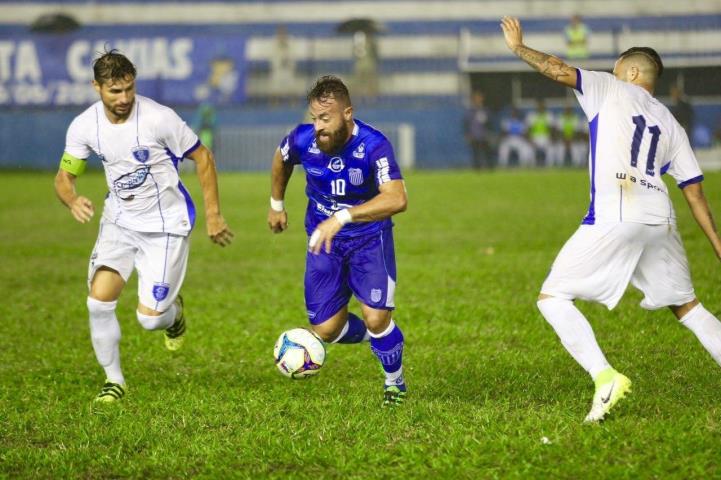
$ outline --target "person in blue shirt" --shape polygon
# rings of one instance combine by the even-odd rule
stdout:
[[[302,165],[306,174],[306,193],[308,200],[305,222],[306,233],[309,237],[305,276],[305,298],[308,317],[314,331],[327,343],[358,343],[369,340],[371,349],[380,362],[385,373],[383,406],[395,406],[403,403],[407,392],[401,363],[405,337],[392,319],[396,281],[396,271],[391,216],[407,209],[407,195],[400,170],[395,160],[393,147],[383,134],[369,125],[353,118],[353,107],[348,89],[339,77],[323,76],[317,80],[307,96],[312,124],[300,124],[284,138],[275,152],[272,163],[270,209],[268,215],[269,228],[276,234],[287,230],[288,222],[283,200],[286,188],[295,165]],[[351,295],[355,295],[361,305],[362,319],[347,310]]]

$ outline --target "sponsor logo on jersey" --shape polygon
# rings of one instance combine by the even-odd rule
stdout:
[[[328,165],[328,168],[332,171],[336,173],[338,173],[342,171],[344,167],[344,163],[341,157],[332,157]]]
[[[308,150],[309,153],[315,154],[319,154],[320,152],[320,151],[317,146],[316,141],[314,140]]]
[[[315,167],[309,167],[305,169],[307,173],[312,176],[322,176],[324,172],[323,170]]]
[[[362,170],[358,168],[349,168],[348,172],[349,174],[349,179],[352,185],[358,186],[363,184],[364,179]]]
[[[150,167],[148,166],[144,166],[132,172],[123,175],[114,181],[113,185],[116,190],[124,190],[137,188],[143,184],[147,178]]]
[[[381,289],[371,289],[371,291],[370,298],[372,302],[377,303],[382,299],[382,293]]]
[[[160,301],[164,300],[167,296],[169,292],[169,284],[165,283],[155,283],[152,290],[153,295],[156,301]]]
[[[616,172],[616,179],[621,180],[623,184],[629,181],[634,184],[637,184],[644,188],[653,190],[664,193],[667,191],[662,187],[654,184],[650,181],[645,179],[640,179],[632,175],[628,175],[622,172]]]
[[[318,211],[326,215],[327,216],[332,216],[335,212],[327,207],[318,202],[316,202],[316,207]]]
[[[352,156],[359,159],[363,159],[365,156],[365,147],[364,143],[362,143],[353,151]]]
[[[143,146],[137,146],[132,149],[132,153],[134,158],[138,161],[145,164],[148,160],[150,155],[150,151],[149,147]]]

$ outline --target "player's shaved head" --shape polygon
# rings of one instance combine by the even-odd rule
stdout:
[[[662,61],[658,53],[653,48],[647,47],[632,47],[619,55],[619,62],[629,65],[634,65],[641,70],[644,74],[654,81],[662,75],[664,69]]]
[[[134,65],[130,60],[115,49],[112,49],[105,52],[95,60],[93,64],[94,78],[97,83],[101,84],[118,80],[124,80],[130,77],[134,79],[137,73]]]
[[[327,75],[319,78],[311,89],[307,95],[307,100],[309,104],[314,101],[324,104],[330,100],[334,100],[343,106],[347,107],[352,105],[349,90],[340,78],[332,75]]]

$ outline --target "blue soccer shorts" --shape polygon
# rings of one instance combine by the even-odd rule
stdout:
[[[396,279],[396,270],[392,226],[377,232],[351,238],[334,238],[330,255],[323,248],[318,255],[308,252],[306,259],[305,284],[305,300],[310,323],[316,325],[321,324],[348,304],[352,293],[363,304],[376,309],[393,310]]]

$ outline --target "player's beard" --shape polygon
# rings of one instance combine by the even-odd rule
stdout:
[[[127,119],[130,114],[132,110],[135,99],[133,97],[133,100],[124,106],[116,105],[109,109],[116,118],[121,119]]]
[[[319,149],[325,153],[331,154],[339,151],[343,146],[345,144],[348,137],[349,130],[347,125],[344,121],[338,129],[332,132],[324,131],[320,132],[316,132],[316,144]],[[320,133],[326,133],[329,137],[327,141],[322,141],[320,138]]]

